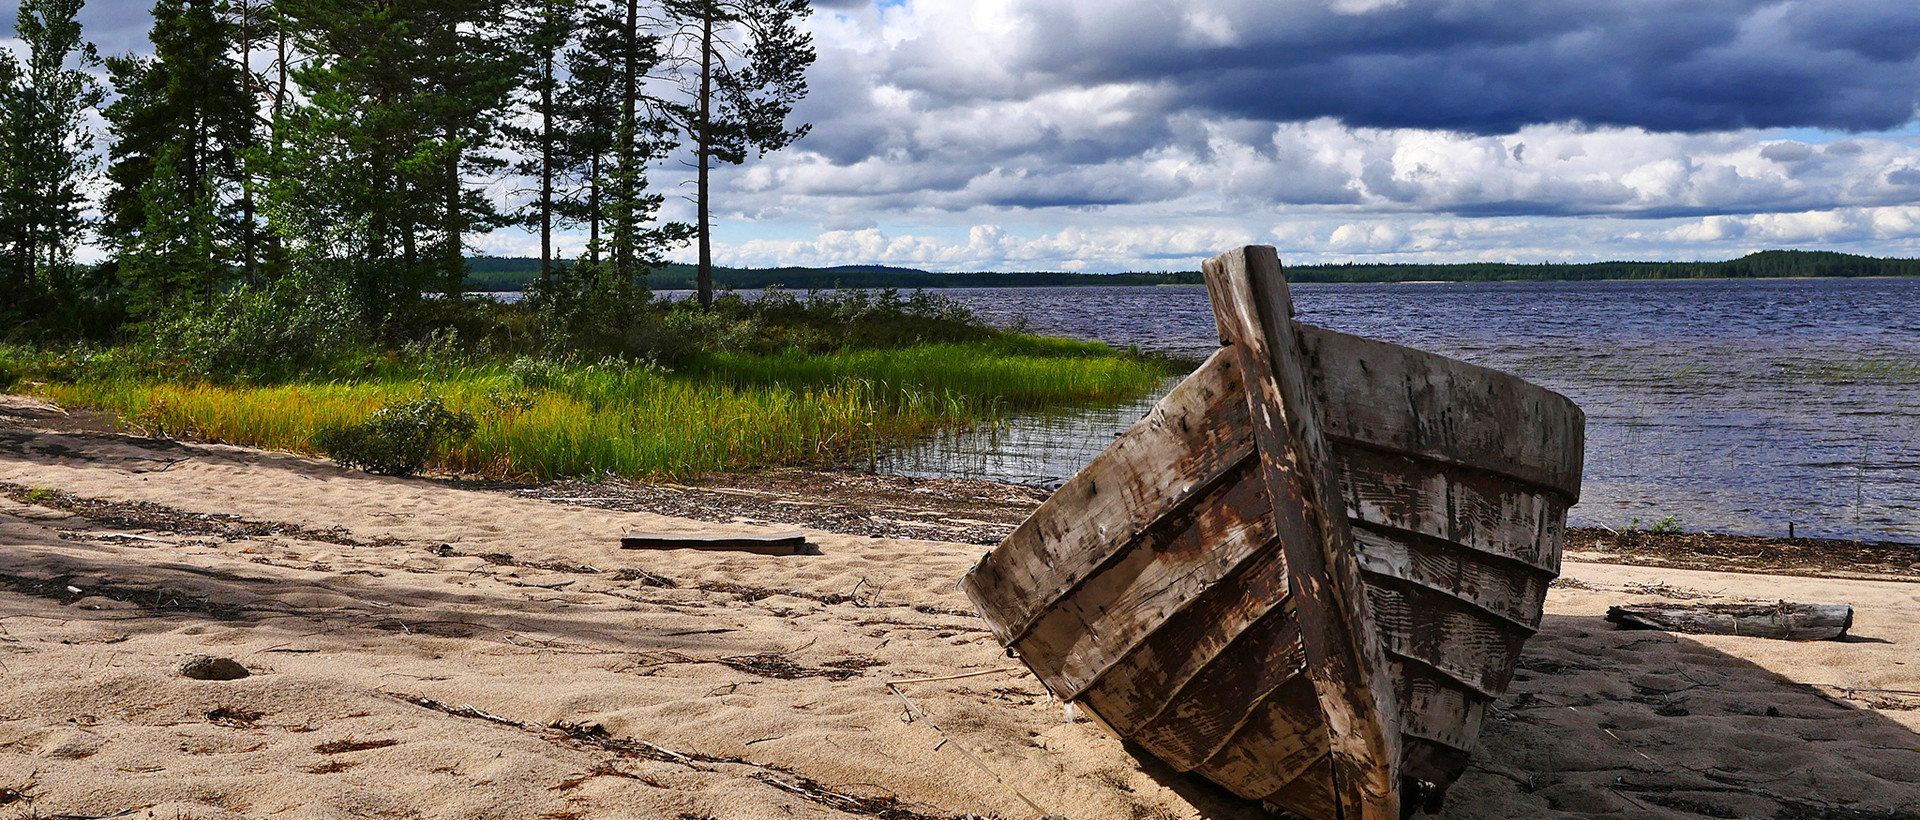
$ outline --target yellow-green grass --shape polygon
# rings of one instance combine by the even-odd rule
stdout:
[[[480,422],[475,436],[444,454],[437,467],[498,478],[545,480],[566,476],[683,477],[711,471],[847,463],[943,429],[994,422],[1006,408],[1113,401],[1138,396],[1165,375],[1154,366],[1112,356],[1043,356],[1011,354],[982,345],[939,346],[818,356],[712,356],[678,374],[612,363],[558,367],[549,383],[531,391],[498,365],[483,365],[428,380],[391,379],[257,386],[94,378],[45,384],[38,391],[61,404],[108,410],[129,428],[298,452],[313,452],[318,431],[359,421],[375,409],[428,394],[442,396],[450,409],[472,413]]]
[[[1028,337],[1000,341],[965,344],[939,344],[892,350],[858,350],[829,355],[810,355],[794,351],[778,355],[708,354],[689,363],[681,371],[724,383],[742,386],[780,386],[797,389],[817,388],[854,378],[871,382],[883,397],[907,396],[916,392],[949,393],[1021,409],[1110,402],[1135,397],[1167,375],[1163,364],[1116,356],[1103,345]]]

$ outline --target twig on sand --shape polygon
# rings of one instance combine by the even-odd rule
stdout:
[[[942,676],[906,679],[899,679],[887,681],[887,686],[891,687],[897,685],[937,682],[962,679],[1004,672],[1009,673],[1017,673],[1027,671],[1025,666],[1010,666]]]
[[[1051,814],[1018,790],[967,750],[963,744],[956,742],[951,745],[973,765],[991,777],[1008,791],[1043,817]],[[897,681],[888,683],[887,687],[903,704],[906,710],[908,723],[918,719],[924,720],[926,724],[942,736],[941,746],[945,746],[951,738],[946,730],[933,721],[930,715],[911,701],[895,684],[916,682],[914,681]]]
[[[682,753],[641,740],[613,737],[602,725],[556,722],[546,726],[485,713],[470,705],[456,706],[427,697],[385,692],[389,696],[411,704],[457,717],[482,720],[534,733],[555,744],[574,749],[608,752],[624,757],[670,762],[703,772],[720,771],[716,767],[724,764],[751,768],[753,779],[816,803],[847,813],[896,820],[944,820],[954,815],[932,815],[917,811],[896,796],[866,797],[837,791],[792,770],[778,765],[752,763],[742,758],[698,753]]]

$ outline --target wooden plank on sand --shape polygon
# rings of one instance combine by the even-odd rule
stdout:
[[[810,554],[817,551],[806,541],[804,533],[795,531],[766,534],[704,534],[629,532],[621,538],[621,549],[648,549],[657,550],[690,549],[774,555]]]

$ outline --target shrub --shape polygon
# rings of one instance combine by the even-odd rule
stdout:
[[[549,282],[535,281],[527,289],[520,306],[530,320],[530,331],[539,347],[555,357],[579,353],[612,355],[670,363],[679,361],[692,352],[684,337],[664,327],[650,292],[639,283],[616,275],[609,267],[582,262],[563,267]]]
[[[716,300],[714,310],[702,310],[694,299],[687,299],[675,304],[662,321],[663,328],[682,339],[694,349],[703,352],[747,352],[755,350],[762,335],[759,317],[751,310],[738,307],[744,300],[733,294],[728,294]]]
[[[240,288],[220,295],[211,303],[152,320],[145,327],[149,348],[156,357],[168,359],[187,374],[219,380],[242,379],[266,381],[290,378],[315,367],[333,363],[368,337],[366,327],[344,293],[311,286],[303,289],[289,283],[264,289]]]
[[[448,379],[480,358],[484,358],[489,351],[487,342],[483,339],[478,344],[464,344],[460,333],[456,328],[446,327],[431,331],[423,338],[403,343],[400,352],[401,359],[418,367],[423,375],[432,379]]]
[[[439,397],[427,396],[405,403],[384,407],[371,413],[362,422],[320,431],[314,440],[329,457],[344,466],[356,467],[375,474],[403,476],[416,474],[442,445],[463,442],[474,434],[478,426],[472,414],[448,410]]]
[[[508,372],[524,390],[535,391],[548,389],[556,385],[562,373],[562,369],[558,363],[550,360],[524,356],[519,356],[510,361],[507,367]]]

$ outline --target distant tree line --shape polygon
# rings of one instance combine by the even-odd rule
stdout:
[[[471,238],[509,224],[529,227],[542,238],[538,278],[549,288],[604,281],[631,290],[676,247],[699,240],[702,304],[711,301],[710,171],[792,143],[807,129],[787,122],[815,55],[809,36],[798,29],[810,11],[805,0],[161,0],[152,7],[151,56],[100,57],[75,20],[84,0],[20,0],[15,27],[26,57],[0,48],[0,334],[105,336],[122,328],[163,327],[240,295],[294,302],[322,300],[375,326],[391,325],[464,291]],[[648,170],[676,158],[695,169],[697,218],[693,225],[661,221],[663,195],[648,186]],[[584,229],[590,239],[581,258],[562,265],[553,252],[554,231]],[[504,180],[527,180],[521,205],[504,211],[488,190]],[[103,264],[79,264],[74,255],[89,241],[109,253]],[[96,110],[107,124],[103,135],[88,127]],[[93,79],[104,67],[110,88]]]
[[[1507,263],[1322,265],[1288,267],[1289,279],[1296,282],[1529,281],[1664,280],[1668,279],[1920,276],[1920,259],[1880,258],[1824,251],[1769,250],[1732,260],[1713,262],[1608,262],[1569,264],[1515,264]]]
[[[1463,263],[1459,264],[1343,264],[1287,266],[1286,273],[1292,282],[1527,281],[1577,281],[1654,279],[1915,276],[1920,276],[1920,260],[1879,258],[1823,251],[1773,250],[1722,262],[1613,262],[1574,264]],[[824,268],[789,267],[760,269],[714,268],[713,279],[725,287],[744,289],[775,287],[793,289],[1136,286],[1204,284],[1200,272],[1090,274],[1061,272],[945,273],[885,266],[844,266]],[[484,256],[470,261],[469,289],[507,291],[520,289],[539,277],[539,260]],[[649,283],[662,289],[690,289],[696,284],[697,267],[669,264],[655,269]]]

